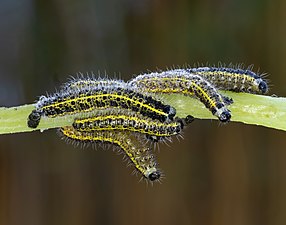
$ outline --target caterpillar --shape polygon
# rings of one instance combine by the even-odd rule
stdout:
[[[86,132],[82,132],[77,130],[71,126],[59,128],[59,134],[65,139],[69,142],[83,144],[87,143],[91,144],[102,143],[107,143],[115,145],[119,147],[123,150],[137,170],[146,178],[150,181],[154,181],[158,180],[161,176],[161,172],[159,168],[154,155],[152,154],[151,149],[142,143],[140,136],[136,136],[132,134],[132,132],[127,131],[123,132],[117,131],[108,131]]]
[[[110,131],[115,130],[119,130],[124,131],[126,130],[134,132],[142,133],[154,136],[171,136],[180,133],[183,125],[179,122],[172,121],[168,123],[163,123],[159,121],[153,120],[147,117],[143,117],[138,115],[126,115],[119,113],[121,114],[115,114],[102,115],[94,117],[81,119],[75,119],[73,125],[74,128],[79,131],[85,131],[89,132],[93,131],[108,130]]]
[[[222,122],[228,122],[231,118],[231,113],[227,106],[234,102],[229,98],[219,93],[218,90],[226,90],[259,94],[265,94],[268,90],[268,84],[262,77],[248,69],[219,67],[198,67],[192,68],[176,69],[139,75],[126,83],[121,80],[86,78],[73,79],[63,85],[59,91],[51,95],[41,96],[36,104],[36,109],[32,111],[28,117],[27,123],[30,128],[37,128],[42,117],[57,117],[69,115],[74,115],[74,121],[72,125],[59,128],[60,135],[69,142],[85,145],[103,143],[116,146],[124,152],[139,173],[149,181],[158,181],[162,175],[151,149],[143,143],[146,138],[155,142],[171,136],[180,134],[184,126],[193,121],[193,117],[188,115],[185,119],[175,118],[176,110],[171,106],[164,103],[152,94],[155,93],[176,93],[196,97]]]
[[[162,122],[173,119],[176,113],[175,109],[169,105],[164,104],[164,103],[148,94],[135,91],[135,89],[131,88],[123,82],[117,81],[119,85],[95,85],[97,86],[88,85],[76,86],[76,88],[64,88],[58,92],[50,96],[41,96],[39,100],[36,104],[36,109],[32,111],[28,118],[27,125],[32,128],[36,128],[38,125],[42,116],[54,118],[53,117],[75,114],[80,114],[90,112],[94,110],[104,110],[116,108],[119,109],[127,109],[139,113],[152,119],[157,119]]]
[[[268,92],[268,85],[266,81],[260,76],[252,71],[248,69],[235,68],[217,67],[197,67],[199,68],[194,68],[180,69],[186,71],[193,74],[196,74],[206,79],[210,82],[216,87],[223,90],[228,90],[236,92],[244,92],[256,94],[264,94]]]
[[[177,93],[197,97],[212,113],[214,115],[218,117],[220,121],[224,122],[228,122],[231,117],[230,109],[229,111],[226,106],[232,103],[231,99],[221,95],[213,85],[199,75],[195,75],[183,70],[171,70],[164,72],[155,72],[147,74],[140,75],[129,81],[128,84],[133,87],[145,92],[158,93]]]
[[[64,84],[61,88],[63,90],[78,89],[85,88],[89,88],[89,89],[97,87],[101,87],[105,86],[106,87],[113,86],[117,86],[123,88],[127,85],[126,84],[123,80],[110,79],[106,78],[106,79],[91,77],[93,78],[87,77],[83,77],[83,76],[80,78],[73,78]]]
[[[85,132],[110,131],[129,131],[137,133],[145,134],[148,139],[153,141],[160,140],[165,137],[173,136],[181,133],[181,131],[184,127],[186,125],[193,121],[194,118],[192,116],[188,116],[186,119],[182,119],[176,118],[175,121],[162,122],[148,118],[136,113],[122,110],[114,113],[110,112],[106,113],[102,113],[98,115],[93,117],[83,118],[78,118],[74,120],[73,127],[80,132],[84,131]]]

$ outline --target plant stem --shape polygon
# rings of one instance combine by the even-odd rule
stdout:
[[[233,98],[234,103],[228,107],[232,113],[231,121],[241,122],[247,124],[253,124],[286,131],[286,98],[282,98],[266,96],[241,93],[223,92],[229,97]],[[53,118],[42,118],[40,123],[37,129],[32,129],[27,126],[27,120],[28,116],[35,107],[33,104],[7,108],[4,107],[0,108],[0,134],[4,134],[33,131],[36,130],[42,130],[59,127],[71,125],[75,116],[77,115]],[[175,94],[170,95],[161,95],[165,102],[165,103],[171,105],[177,109],[177,116],[182,117],[189,115],[191,115],[199,119],[217,119],[204,106],[204,105],[197,100],[192,98]]]

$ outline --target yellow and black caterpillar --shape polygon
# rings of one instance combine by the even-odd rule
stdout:
[[[73,79],[62,86],[60,91],[48,96],[41,96],[36,105],[36,109],[32,111],[28,117],[27,125],[32,128],[36,128],[40,122],[41,118],[63,117],[67,115],[74,115],[74,122],[70,125],[59,129],[60,135],[69,142],[74,142],[78,144],[91,144],[104,143],[116,146],[124,152],[139,173],[152,182],[161,178],[161,173],[151,148],[146,146],[146,140],[156,141],[181,134],[183,127],[193,121],[193,117],[181,118],[176,118],[176,109],[160,100],[155,93],[180,94],[196,98],[222,122],[228,122],[231,118],[231,113],[227,106],[234,102],[218,90],[226,90],[262,94],[267,93],[268,89],[267,82],[260,76],[252,71],[239,68],[211,67],[199,67],[178,69],[142,74],[127,82],[121,80],[86,78]]]

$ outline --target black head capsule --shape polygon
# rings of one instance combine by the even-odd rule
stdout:
[[[191,115],[187,115],[189,116],[186,116],[185,120],[186,124],[189,124],[193,122],[195,118]]]
[[[222,122],[226,122],[225,123],[230,121],[231,117],[231,114],[229,110],[224,110],[226,111],[221,112],[219,116],[219,120]]]
[[[28,117],[27,123],[28,127],[33,128],[37,128],[37,127],[39,124],[41,117],[41,113],[36,110],[33,110]]]
[[[180,124],[180,128],[182,129],[189,124],[193,122],[195,118],[193,116],[189,115],[184,118],[182,120],[181,118],[177,118],[177,122]],[[182,130],[178,130],[178,134],[180,131]]]
[[[258,87],[262,94],[265,94],[268,90],[268,86],[266,82],[261,79],[259,83]]]
[[[148,178],[150,181],[154,181],[160,178],[161,177],[161,173],[158,171],[154,171],[156,172],[151,172],[153,173],[149,174]]]

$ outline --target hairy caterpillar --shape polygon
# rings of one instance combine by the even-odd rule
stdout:
[[[90,143],[88,144],[103,143],[107,143],[115,145],[120,147],[125,153],[134,165],[137,170],[146,178],[151,181],[158,180],[161,176],[161,172],[159,168],[154,155],[152,154],[151,149],[144,144],[139,136],[134,136],[131,132],[127,131],[123,132],[115,131],[82,132],[75,129],[71,126],[66,127],[59,128],[59,134],[65,138],[69,142],[73,142],[81,144]]]
[[[192,122],[194,118],[189,115],[186,119],[181,119],[177,118],[173,121],[166,122],[162,122],[148,118],[136,113],[122,110],[117,112],[112,112],[102,113],[96,116],[84,118],[78,118],[74,120],[73,126],[76,130],[81,131],[87,132],[108,131],[129,131],[137,133],[146,134],[147,138],[153,141],[164,140],[161,138],[173,136],[181,133],[181,131],[184,127],[186,125]]]
[[[107,143],[118,147],[123,150],[137,170],[146,178],[151,181],[157,180],[162,176],[156,161],[150,149],[144,142],[145,137],[154,141],[179,134],[186,123],[194,119],[190,115],[185,119],[175,118],[176,111],[172,106],[164,104],[151,93],[175,93],[197,97],[221,122],[229,122],[231,114],[227,107],[233,100],[221,94],[217,90],[226,90],[262,94],[268,91],[267,82],[259,75],[247,69],[218,67],[200,67],[195,68],[176,69],[140,75],[126,83],[121,80],[86,78],[74,79],[63,85],[60,91],[52,95],[40,97],[36,105],[36,109],[32,111],[28,118],[28,126],[36,129],[42,117],[53,117],[73,115],[75,119],[72,125],[60,128],[59,133],[69,142],[84,144]]]
[[[186,71],[190,73],[196,74],[206,79],[212,83],[216,87],[223,90],[229,90],[237,92],[244,92],[260,94],[265,94],[268,90],[268,86],[266,81],[260,76],[252,71],[248,69],[235,68],[217,67],[197,67],[199,68],[194,68],[180,69]]]
[[[157,72],[146,74],[140,75],[129,81],[129,85],[130,85],[139,89],[142,91],[154,93],[176,93],[193,96],[197,97],[212,113],[214,115],[218,117],[220,121],[224,122],[228,122],[231,118],[231,114],[226,106],[231,103],[231,100],[226,97],[222,96],[212,84],[198,75],[190,74],[189,72],[182,70],[171,70],[164,72]]]
[[[83,76],[79,78],[73,78],[63,85],[62,85],[61,89],[66,90],[73,89],[90,88],[88,89],[99,87],[119,86],[118,87],[124,88],[126,87],[126,83],[122,80],[110,79],[106,78],[106,79],[91,77],[83,77]]]
[[[95,117],[75,119],[73,126],[76,130],[81,131],[88,131],[86,132],[106,130],[111,131],[115,130],[122,131],[128,130],[129,131],[141,133],[146,134],[153,136],[170,136],[178,134],[181,130],[183,126],[182,122],[176,121],[164,122],[157,121],[137,114],[131,113],[124,113],[121,112],[113,114],[109,113],[106,115],[99,115]]]
[[[50,96],[41,96],[39,100],[36,104],[36,109],[32,111],[28,118],[28,126],[35,129],[38,125],[42,116],[51,117],[63,116],[73,114],[79,114],[93,111],[94,110],[103,110],[115,108],[120,109],[127,109],[139,113],[143,115],[163,122],[167,120],[172,120],[176,113],[175,109],[169,105],[165,104],[159,100],[145,93],[140,93],[127,85],[123,82],[117,81],[118,85],[94,85],[96,86],[88,85],[79,85],[73,88],[64,88],[60,91]]]

